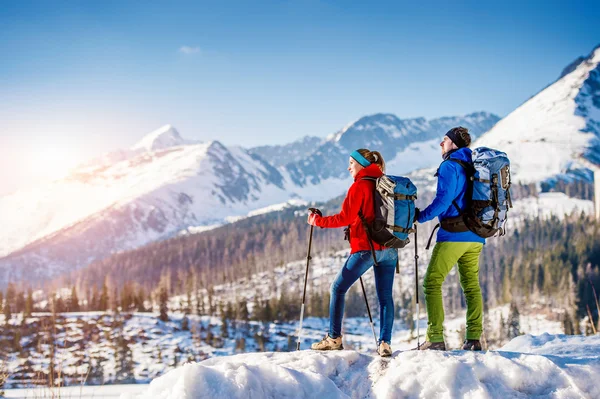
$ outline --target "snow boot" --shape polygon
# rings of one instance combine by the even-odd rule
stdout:
[[[341,336],[337,338],[333,338],[327,335],[319,342],[311,344],[311,349],[316,350],[324,350],[322,351],[331,350],[343,350],[342,338]]]
[[[480,340],[465,340],[462,350],[476,351],[480,351],[482,350],[482,346],[481,345]]]
[[[446,347],[444,342],[435,342],[435,343],[428,341],[419,346],[418,350],[436,350],[445,351]]]
[[[382,357],[389,357],[392,355],[392,351],[390,345],[387,343],[383,341],[379,344],[377,351],[378,354]]]

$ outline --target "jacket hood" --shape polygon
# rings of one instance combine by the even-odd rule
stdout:
[[[378,178],[382,176],[383,174],[381,170],[377,164],[372,164],[360,170],[357,174],[354,180],[356,181],[362,179],[360,178],[369,177]]]
[[[458,160],[470,163],[472,163],[472,150],[467,147],[463,147],[465,148],[460,148],[451,152],[448,158],[458,159]]]

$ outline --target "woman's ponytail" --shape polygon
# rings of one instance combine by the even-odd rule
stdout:
[[[359,149],[358,152],[370,162],[374,164],[377,164],[382,172],[385,173],[385,162],[382,155],[377,151],[370,151],[367,149]]]

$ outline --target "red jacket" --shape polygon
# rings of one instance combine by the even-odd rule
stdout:
[[[317,226],[325,228],[336,228],[350,226],[350,239],[351,253],[365,250],[370,251],[371,249],[366,232],[358,215],[360,209],[368,222],[370,222],[374,220],[374,208],[373,195],[375,183],[371,180],[360,180],[365,177],[371,177],[378,178],[384,175],[376,164],[372,164],[367,167],[359,171],[343,202],[341,212],[335,215],[318,218],[316,220]],[[373,243],[374,250],[382,250],[384,247],[374,242]]]

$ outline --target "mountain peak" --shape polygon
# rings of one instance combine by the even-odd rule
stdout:
[[[595,63],[600,63],[600,44],[594,48],[588,56],[581,56],[576,59],[566,67],[563,70],[559,78],[562,78],[572,72],[580,65],[584,62]]]
[[[184,144],[186,144],[186,140],[182,139],[177,130],[171,125],[167,124],[145,136],[145,137],[132,147],[133,150],[142,149],[148,151],[153,151],[167,148]]]
[[[594,63],[596,63],[600,62],[600,44],[596,46],[588,58],[588,60]]]

